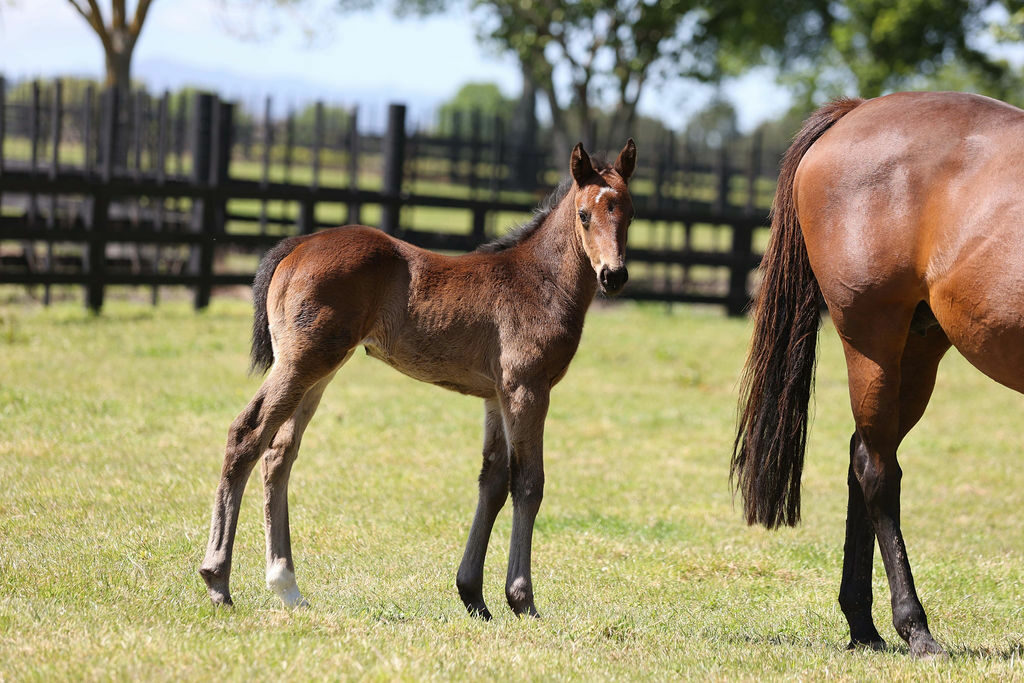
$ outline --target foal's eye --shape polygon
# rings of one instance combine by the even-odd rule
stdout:
[[[578,209],[578,215],[580,220],[584,227],[588,227],[590,220],[590,213],[584,209]]]

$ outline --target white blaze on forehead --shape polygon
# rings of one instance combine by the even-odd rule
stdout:
[[[595,200],[595,204],[596,203],[600,202],[601,198],[607,193],[611,194],[614,197],[617,193],[613,188],[607,187],[603,187],[599,192]]]

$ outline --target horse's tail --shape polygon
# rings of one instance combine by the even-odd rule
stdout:
[[[817,110],[805,123],[784,156],[772,209],[771,239],[761,263],[762,279],[754,310],[755,331],[742,377],[739,417],[729,477],[742,494],[747,524],[759,523],[769,528],[798,523],[800,515],[800,485],[806,441],[809,403],[814,383],[817,335],[820,324],[820,289],[809,262],[795,203],[793,186],[797,168],[810,146],[834,124],[863,101],[858,99],[839,99]]]
[[[254,312],[252,335],[250,374],[264,374],[274,362],[274,358],[268,319],[267,304],[267,296],[271,281],[277,267],[284,258],[290,254],[306,236],[293,236],[281,241],[267,252],[261,260],[255,276],[252,289]]]

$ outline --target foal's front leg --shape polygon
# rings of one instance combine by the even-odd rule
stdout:
[[[501,396],[501,406],[510,448],[510,488],[514,509],[506,585],[506,595],[509,605],[517,615],[540,616],[535,607],[531,575],[531,552],[534,523],[542,501],[544,485],[543,456],[543,431],[549,400],[549,386],[517,384],[508,388]]]
[[[470,614],[489,620],[491,616],[482,596],[483,570],[487,547],[496,516],[507,500],[509,489],[509,452],[499,402],[495,399],[486,399],[485,404],[485,421],[482,468],[479,478],[479,495],[477,507],[463,557],[457,575],[457,585],[460,596]]]

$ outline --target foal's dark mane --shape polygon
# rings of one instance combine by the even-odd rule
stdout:
[[[567,175],[559,184],[538,206],[532,218],[528,221],[514,228],[505,234],[489,242],[480,245],[475,251],[481,253],[495,253],[514,247],[538,229],[566,196],[574,183],[572,177]],[[592,156],[591,161],[595,170],[599,173],[610,168],[610,165]]]

